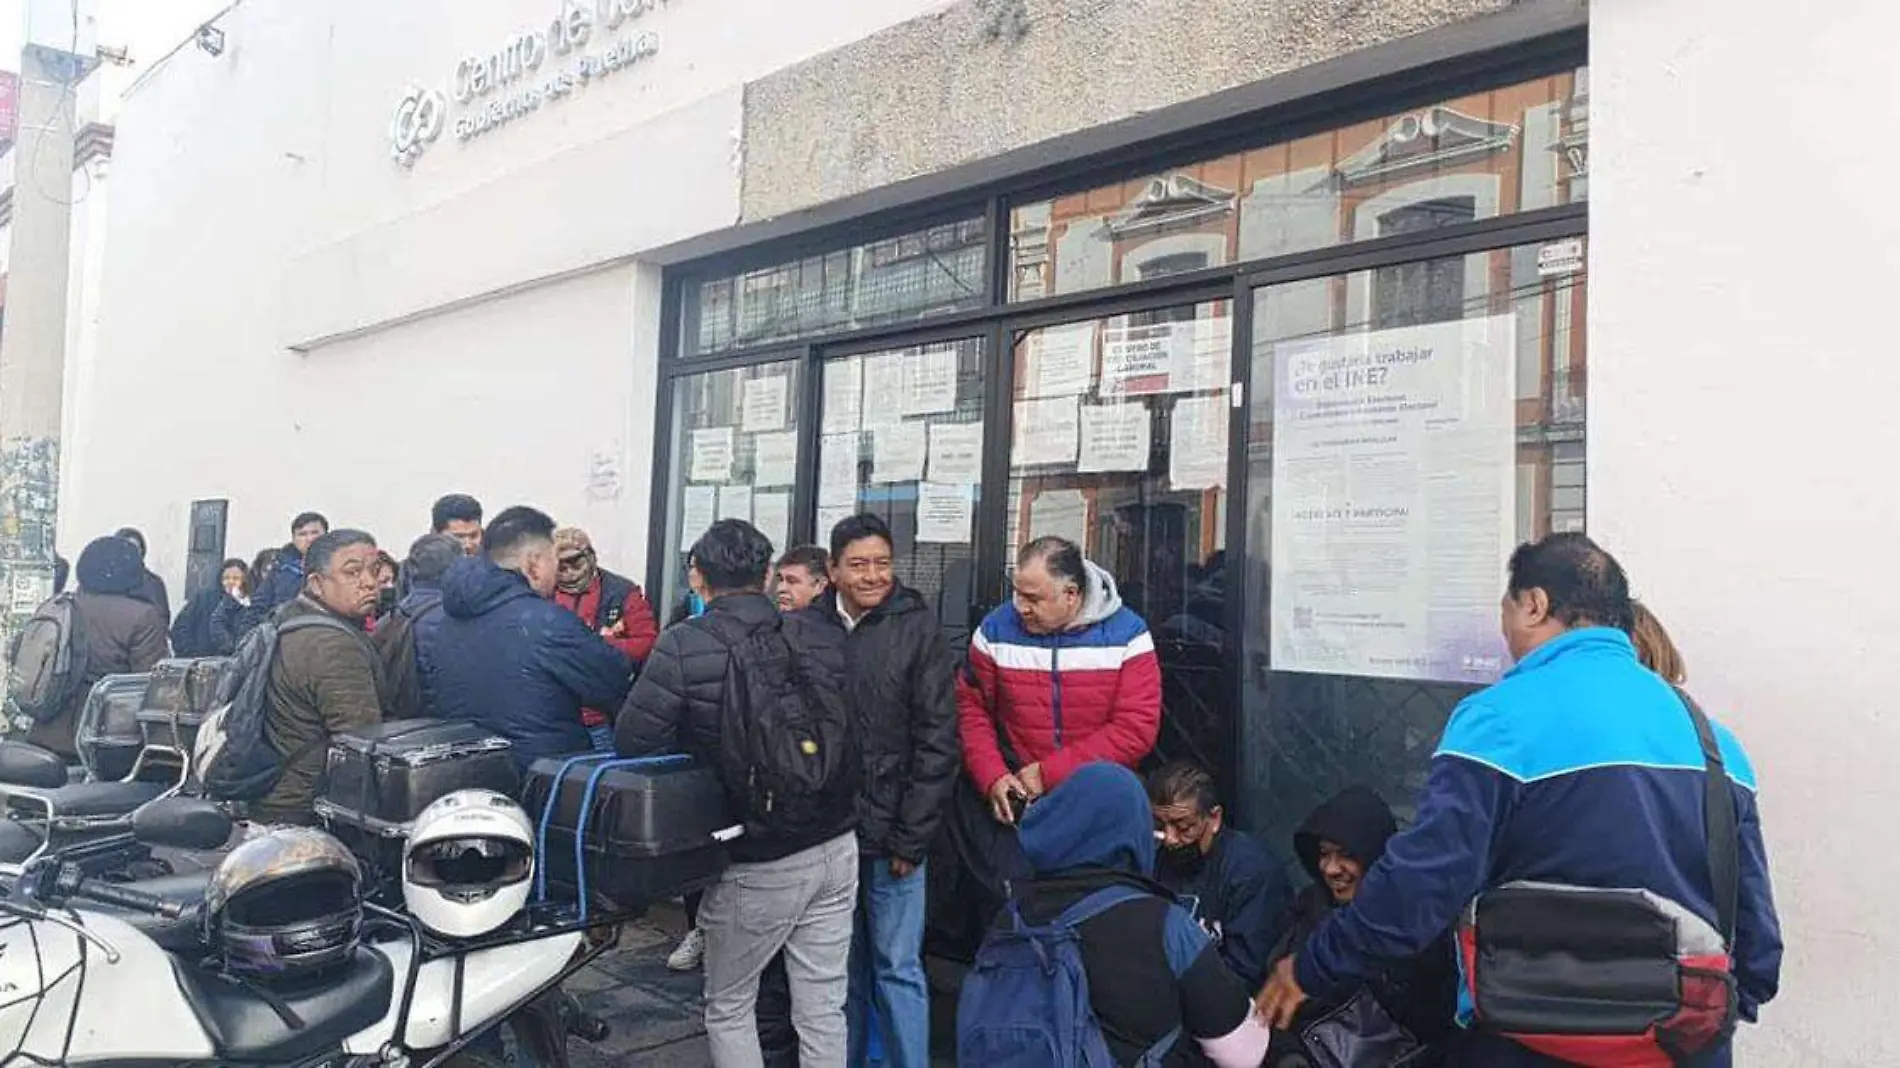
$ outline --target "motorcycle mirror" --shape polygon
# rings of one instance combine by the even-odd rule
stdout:
[[[0,742],[0,783],[20,787],[43,790],[56,790],[68,785],[69,775],[65,761],[58,755],[48,750],[25,742],[9,740]]]
[[[168,797],[148,803],[134,812],[131,821],[134,838],[142,844],[197,851],[208,851],[224,848],[232,834],[233,823],[230,817],[214,803],[200,798]]]

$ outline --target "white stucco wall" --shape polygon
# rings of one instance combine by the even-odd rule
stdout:
[[[216,58],[187,45],[151,70],[122,106],[112,169],[115,201],[104,255],[97,355],[75,372],[83,412],[69,428],[60,542],[68,553],[122,523],[146,529],[156,570],[181,587],[189,501],[222,496],[233,501],[226,549],[240,556],[285,540],[288,517],[307,506],[373,531],[397,550],[425,527],[427,504],[443,491],[469,490],[492,508],[524,500],[590,526],[614,567],[643,573],[659,314],[659,271],[636,265],[642,250],[736,222],[739,212],[738,139],[744,82],[940,5],[943,0],[857,0],[815,7],[768,0],[667,0],[619,32],[597,27],[585,50],[596,54],[639,29],[660,34],[658,53],[463,145],[449,128],[408,170],[393,162],[387,138],[394,104],[410,84],[449,91],[460,58],[495,51],[519,31],[544,28],[561,6],[546,0],[246,1],[219,18],[227,49]]]
[[[1900,222],[1887,187],[1900,163],[1900,143],[1882,133],[1900,117],[1900,67],[1879,60],[1880,44],[1900,37],[1900,9],[1883,0],[1839,0],[1814,19],[1769,18],[1722,0],[1600,0],[1592,5],[1589,526],[1619,556],[1687,653],[1691,685],[1741,735],[1759,769],[1769,846],[1788,947],[1782,994],[1745,1040],[1743,1064],[1824,1066],[1900,1064],[1900,1034],[1891,1015],[1900,982],[1900,859],[1892,847],[1900,787],[1892,763],[1900,748],[1900,660],[1888,648],[1900,622],[1890,569],[1900,518],[1889,462],[1900,449],[1900,372],[1880,321],[1900,276]]]

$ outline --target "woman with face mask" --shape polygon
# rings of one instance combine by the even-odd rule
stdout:
[[[192,597],[180,611],[171,628],[171,641],[174,654],[181,657],[197,657],[230,655],[236,645],[227,628],[218,627],[219,621],[248,605],[251,588],[250,570],[242,560],[230,559],[223,562],[218,584],[206,588]]]

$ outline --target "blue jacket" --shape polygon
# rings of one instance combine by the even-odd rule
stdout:
[[[1394,837],[1349,906],[1338,909],[1315,932],[1297,961],[1297,977],[1308,994],[1323,994],[1366,976],[1379,960],[1415,955],[1453,925],[1467,904],[1484,889],[1519,880],[1652,889],[1715,923],[1714,895],[1707,867],[1703,758],[1693,725],[1672,687],[1641,665],[1626,634],[1603,627],[1566,632],[1533,651],[1497,684],[1464,700],[1453,713],[1433,760],[1415,825]],[[1754,770],[1737,739],[1716,724],[1738,816],[1740,884],[1733,952],[1741,1015],[1750,1022],[1777,991],[1782,948],[1760,828]],[[1474,1034],[1461,1065],[1550,1064],[1504,1040]],[[1726,1049],[1707,1064],[1728,1064]]]
[[[438,585],[413,584],[396,609],[410,620],[410,628],[415,644],[416,669],[422,715],[432,718],[444,718],[440,712],[435,690],[437,683],[436,674],[439,669],[434,659],[441,646],[436,635],[446,614],[442,607],[443,595]]]
[[[523,577],[476,556],[455,562],[442,579],[443,610],[429,626],[417,628],[418,660],[423,669],[424,684],[437,713],[445,718],[470,720],[513,742],[516,759],[524,770],[536,758],[589,751],[591,742],[579,716],[582,706],[617,708],[631,684],[632,664],[584,624],[579,617],[535,593]]]
[[[1222,959],[1237,976],[1256,989],[1264,982],[1271,952],[1280,936],[1282,917],[1293,895],[1285,863],[1255,837],[1233,827],[1222,827],[1209,852],[1194,871],[1183,871],[1164,860],[1158,864],[1156,879],[1182,899],[1193,899],[1195,916],[1214,935]]]

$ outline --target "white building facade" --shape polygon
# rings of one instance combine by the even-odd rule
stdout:
[[[1898,614],[1858,562],[1900,532],[1900,508],[1861,482],[1852,458],[1885,456],[1900,436],[1880,409],[1900,375],[1822,296],[1884,286],[1899,225],[1867,187],[1897,156],[1864,118],[1900,107],[1894,73],[1837,58],[1900,29],[1900,15],[1869,0],[1839,4],[1824,27],[1748,21],[1713,0],[1492,0],[1112,1],[434,0],[243,0],[218,19],[224,52],[180,51],[130,95],[119,117],[99,324],[67,431],[59,542],[69,556],[96,533],[137,524],[175,588],[190,556],[251,555],[308,508],[373,532],[399,556],[443,492],[535,506],[591,532],[607,566],[641,577],[658,603],[677,591],[681,551],[713,517],[747,517],[781,544],[822,539],[836,516],[871,509],[895,530],[907,581],[932,597],[953,640],[1003,596],[1007,560],[1028,535],[1066,532],[1117,575],[1164,647],[1165,753],[1214,763],[1248,823],[1278,841],[1326,792],[1367,780],[1398,804],[1413,794],[1448,708],[1499,668],[1486,627],[1509,545],[1555,530],[1586,529],[1620,557],[1687,653],[1692,688],[1749,746],[1757,764],[1789,951],[1782,996],[1745,1040],[1746,1063],[1900,1064],[1900,1041],[1871,1009],[1900,979],[1900,907],[1889,902],[1881,759],[1898,732],[1877,704],[1900,680],[1872,642]],[[1415,420],[1394,390],[1457,418]],[[1810,80],[1763,79],[1795,57]]]

